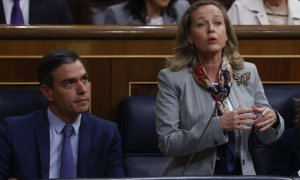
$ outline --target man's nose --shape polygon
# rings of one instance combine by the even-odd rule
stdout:
[[[88,82],[81,82],[81,80],[78,84],[77,89],[77,91],[79,94],[86,93],[88,88]]]

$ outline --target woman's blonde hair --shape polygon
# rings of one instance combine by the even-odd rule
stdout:
[[[197,62],[197,54],[193,47],[188,41],[186,36],[188,32],[190,32],[193,19],[193,14],[199,7],[207,5],[213,5],[219,8],[223,15],[225,23],[226,31],[228,39],[222,51],[223,56],[226,56],[229,60],[231,65],[236,68],[241,69],[244,65],[244,61],[242,57],[238,51],[238,43],[236,35],[233,27],[228,18],[225,7],[218,2],[213,0],[198,0],[189,7],[181,18],[178,26],[178,30],[175,43],[174,57],[169,59],[168,58],[167,66],[171,68],[174,71],[180,70],[183,67],[187,65],[193,67]]]

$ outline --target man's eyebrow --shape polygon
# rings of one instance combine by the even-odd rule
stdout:
[[[62,79],[61,84],[63,84],[67,82],[74,82],[76,80],[73,78],[68,78],[63,80]]]

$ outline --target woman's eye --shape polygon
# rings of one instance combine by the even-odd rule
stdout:
[[[222,25],[222,22],[220,21],[218,21],[214,24],[218,25]]]
[[[196,26],[200,27],[200,28],[205,26],[205,23],[198,23],[198,25]]]

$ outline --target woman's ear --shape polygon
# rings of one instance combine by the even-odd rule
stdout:
[[[39,87],[40,91],[42,92],[44,96],[47,100],[48,101],[52,101],[53,100],[52,96],[52,92],[51,88],[50,88],[47,86],[43,84],[42,83]]]
[[[188,32],[190,31],[186,32],[186,36],[187,40],[190,44],[193,44],[192,38],[190,32]]]

